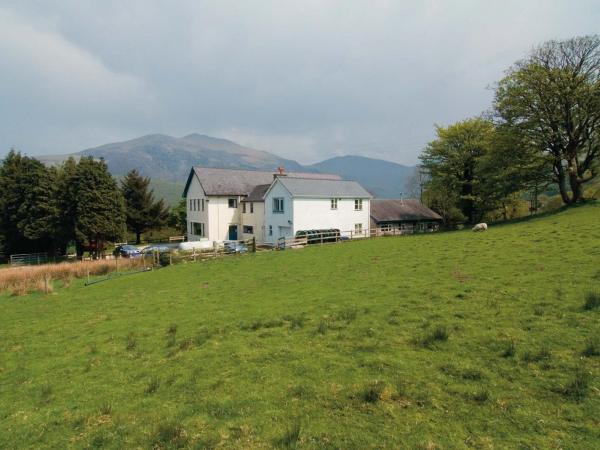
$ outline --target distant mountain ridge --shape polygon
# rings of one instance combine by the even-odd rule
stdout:
[[[181,184],[181,191],[192,166],[201,166],[219,168],[267,170],[275,170],[282,165],[287,171],[306,172],[318,172],[338,174],[344,178],[357,181],[376,197],[387,198],[398,198],[404,187],[407,178],[415,168],[386,161],[358,156],[345,156],[332,158],[313,165],[303,165],[293,160],[282,158],[272,153],[243,146],[231,141],[195,133],[178,138],[162,134],[152,134],[121,142],[110,143],[68,155],[46,155],[37,157],[46,164],[57,164],[71,157],[91,156],[104,159],[113,175],[122,176],[132,169],[137,169],[140,173],[153,179],[157,197],[163,197],[170,205],[177,201],[174,195],[176,185]],[[169,186],[168,193],[163,191],[158,186]]]

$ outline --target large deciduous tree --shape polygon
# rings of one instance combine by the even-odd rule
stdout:
[[[598,160],[600,153],[600,38],[596,36],[585,36],[562,41],[550,41],[533,50],[529,57],[516,63],[498,85],[495,97],[495,109],[501,123],[520,135],[519,139],[532,149],[550,159],[552,179],[557,184],[564,204],[575,203],[583,199],[583,185],[598,175]]]
[[[162,199],[155,201],[153,190],[149,188],[150,178],[141,176],[135,168],[129,172],[121,182],[121,190],[125,199],[126,211],[126,220],[127,226],[135,235],[137,244],[141,243],[141,234],[149,230],[161,227],[165,225],[168,218],[169,212]]]
[[[462,215],[462,219],[472,223],[480,220],[484,213],[490,207],[482,196],[482,180],[480,172],[480,163],[482,159],[490,150],[494,133],[494,125],[489,121],[479,118],[470,119],[445,127],[436,127],[437,139],[429,143],[420,157],[423,169],[427,172],[430,179],[426,186],[425,196],[432,207],[437,203],[444,204],[443,208],[438,207],[440,214],[446,212],[452,215],[452,221],[459,221],[458,209]]]

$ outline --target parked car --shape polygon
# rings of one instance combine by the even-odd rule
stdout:
[[[113,254],[116,256],[120,256],[124,258],[132,258],[141,257],[142,253],[137,247],[130,245],[120,245],[115,248]]]
[[[301,230],[297,231],[295,237],[300,238],[306,237],[308,244],[324,243],[329,242],[337,242],[340,238],[340,229],[319,229],[317,230]]]
[[[225,242],[224,243],[224,249],[226,253],[245,253],[249,250],[245,244],[235,241],[227,241]]]
[[[171,250],[172,249],[168,246],[163,244],[156,244],[145,247],[142,251],[143,254],[151,254],[155,252],[162,253],[170,252]]]

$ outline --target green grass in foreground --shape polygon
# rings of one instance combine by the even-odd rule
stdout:
[[[391,238],[227,258],[211,262],[182,265],[86,287],[80,281],[49,296],[0,297],[0,448],[211,448],[303,447],[312,448],[596,448],[600,447],[600,307],[593,298],[600,295],[600,204],[593,204],[533,220],[492,228],[486,233],[463,232]]]

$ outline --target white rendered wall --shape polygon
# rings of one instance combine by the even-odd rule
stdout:
[[[250,202],[246,202],[246,213],[241,212],[242,222],[242,226],[240,229],[243,234],[240,238],[245,240],[255,237],[258,243],[264,243],[265,236],[264,229],[264,202],[253,202],[253,213],[250,213]],[[243,225],[252,226],[254,233],[252,234],[243,233]]]
[[[276,243],[278,238],[282,236],[293,236],[293,210],[292,199],[289,192],[280,182],[275,182],[267,194],[264,200],[264,217],[265,233],[264,242],[274,244]],[[284,199],[284,213],[273,213],[273,199],[280,197]],[[273,234],[269,236],[269,226],[272,226]]]
[[[342,232],[355,231],[355,224],[362,224],[362,229],[367,230],[370,225],[370,203],[369,199],[362,199],[362,210],[355,212],[355,199],[338,199],[337,205],[337,209],[331,209],[331,199],[319,199],[295,198],[293,204],[293,213],[294,221],[293,228],[294,234],[300,230],[323,229],[337,228]],[[349,235],[349,233],[342,233],[342,235]]]
[[[209,215],[206,201],[207,199],[197,177],[194,176],[187,191],[186,204],[187,228],[189,242],[199,240],[203,237],[192,234],[191,222],[205,223],[205,236],[209,237]],[[197,211],[190,210],[190,200],[200,200],[200,206]],[[205,207],[204,211],[201,211],[201,205],[203,198],[205,203]]]

